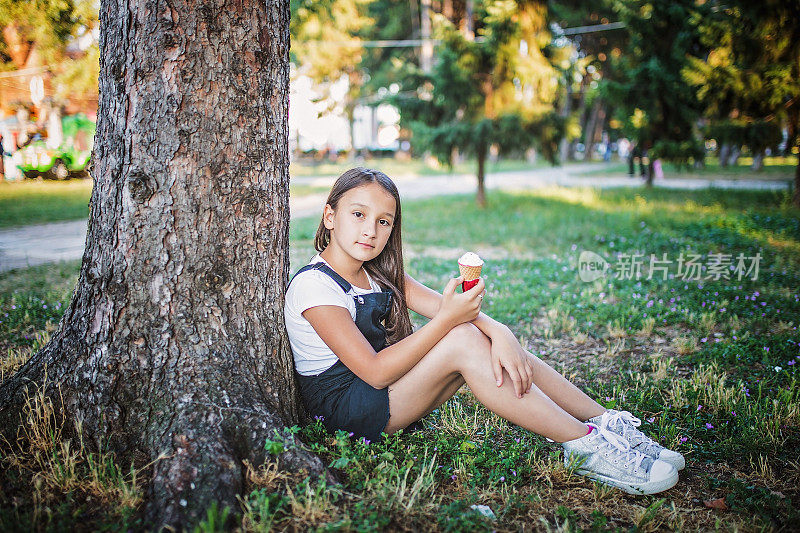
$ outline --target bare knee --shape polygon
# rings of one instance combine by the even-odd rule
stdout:
[[[460,350],[466,347],[474,347],[477,345],[488,344],[488,338],[474,325],[470,323],[462,323],[450,330],[441,341],[447,345],[457,350]]]
[[[489,340],[477,327],[470,323],[463,323],[452,329],[442,340],[453,359],[459,362],[459,366],[468,363],[473,363],[477,360],[481,362],[489,357],[491,344]]]

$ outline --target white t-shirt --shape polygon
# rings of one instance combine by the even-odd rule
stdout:
[[[367,275],[371,287],[370,291],[352,285],[348,294],[329,275],[317,270],[308,270],[296,276],[287,289],[284,312],[285,321],[296,368],[299,374],[306,376],[319,374],[335,364],[339,359],[319,336],[308,321],[301,315],[308,308],[324,305],[332,305],[347,308],[355,323],[356,309],[353,296],[381,291],[380,287]],[[317,253],[308,264],[320,262],[328,263]]]

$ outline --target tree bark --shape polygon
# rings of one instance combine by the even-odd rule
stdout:
[[[152,464],[145,517],[156,529],[164,525],[182,528],[201,519],[211,501],[235,509],[245,479],[242,460],[261,463],[265,438],[301,416],[293,379],[293,364],[283,323],[284,292],[288,276],[288,2],[178,0],[166,3],[107,0],[100,7],[100,97],[93,172],[95,180],[85,252],[74,296],[50,342],[15,375],[0,385],[0,428],[16,429],[24,396],[40,385],[52,396],[61,395],[66,413],[80,422],[86,435],[99,447],[101,442],[112,449],[120,463]],[[280,458],[286,467],[321,472],[321,461],[297,447]]]
[[[797,157],[798,157],[798,162],[795,171],[794,183],[793,198],[793,203],[794,207],[800,209],[800,152]]]
[[[487,153],[487,147],[484,146],[479,148],[477,155],[477,179],[478,183],[476,199],[476,203],[482,208],[487,206],[485,187],[485,165]]]
[[[601,104],[600,104],[599,100],[595,100],[590,112],[584,131],[584,161],[591,161],[593,152],[593,147],[596,130],[596,127],[599,116]]]
[[[648,163],[646,167],[647,173],[645,177],[645,183],[646,187],[650,188],[653,186],[654,170],[654,161],[652,157],[648,157]]]
[[[564,104],[560,111],[560,115],[565,118],[565,121],[568,120],[571,112],[573,93],[573,71],[571,67],[565,75],[565,80],[566,92]],[[561,139],[559,143],[559,156],[562,163],[566,161],[569,155],[570,142],[565,134]]]
[[[753,159],[751,167],[752,171],[760,171],[763,169],[764,151],[762,150],[758,150],[753,155]]]

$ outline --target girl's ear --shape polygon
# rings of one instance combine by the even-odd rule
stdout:
[[[334,211],[330,204],[326,204],[324,209],[323,218],[323,222],[326,229],[331,230],[333,229]]]

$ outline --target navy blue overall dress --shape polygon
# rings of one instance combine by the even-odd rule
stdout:
[[[330,433],[341,429],[372,441],[379,441],[390,417],[388,388],[377,389],[368,384],[351,371],[342,361],[338,360],[335,364],[318,375],[304,376],[295,372],[300,388],[301,397],[310,415],[323,417],[323,423]],[[387,334],[382,322],[388,317],[391,306],[392,292],[385,290],[353,296],[356,309],[356,326],[377,353],[387,345]],[[348,294],[352,285],[324,263],[318,262],[302,267],[292,279],[302,272],[314,269],[324,273],[330,277]]]

